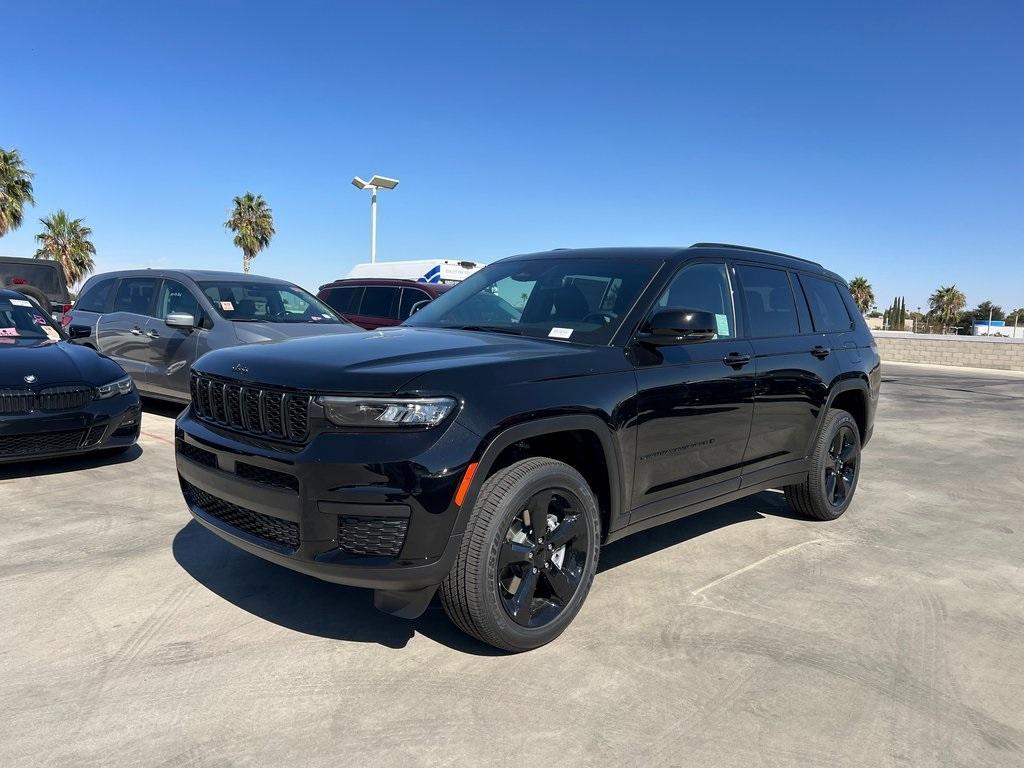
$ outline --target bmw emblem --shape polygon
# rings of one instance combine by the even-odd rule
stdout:
[[[30,374],[23,377],[25,382],[29,384],[35,383],[37,381],[37,377],[34,375]]]

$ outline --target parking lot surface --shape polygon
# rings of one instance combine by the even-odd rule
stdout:
[[[501,655],[457,632],[436,605],[414,623],[377,613],[369,592],[319,582],[240,552],[191,522],[179,494],[173,461],[173,408],[149,403],[139,449],[113,464],[91,459],[0,467],[0,766],[512,765],[861,766],[1007,766],[1024,765],[1024,377],[887,364],[874,440],[865,452],[858,495],[846,516],[831,524],[794,519],[779,493],[763,493],[609,545],[587,604],[564,636],[546,648],[516,656]]]

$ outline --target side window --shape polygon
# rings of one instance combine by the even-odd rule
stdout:
[[[815,330],[823,333],[847,331],[853,326],[838,286],[832,281],[800,274],[800,281],[807,297]]]
[[[705,311],[714,314],[717,322],[718,338],[728,338],[736,336],[736,330],[730,286],[725,264],[719,263],[698,263],[684,267],[661,296],[656,304],[656,308],[674,308]]]
[[[80,310],[101,313],[105,310],[116,281],[113,277],[108,279],[100,280],[89,287],[77,301],[74,308]]]
[[[783,270],[745,265],[739,265],[736,269],[742,289],[746,311],[747,327],[749,335],[753,337],[769,337],[799,334],[798,318],[793,294],[787,273]]]
[[[162,285],[158,299],[156,314],[158,319],[165,320],[170,313],[182,313],[191,315],[198,320],[200,312],[198,303],[191,292],[183,285],[175,281],[165,280]]]
[[[345,286],[343,287],[329,288],[324,291],[324,301],[337,312],[342,314],[351,313],[357,313],[363,289],[362,287],[352,286]]]
[[[398,292],[398,288],[383,286],[369,286],[365,288],[358,314],[365,316],[391,318],[395,316],[395,305]]]
[[[150,278],[130,278],[122,280],[117,291],[112,312],[127,312],[142,315],[149,315],[152,306],[154,294],[156,290],[157,278]]]
[[[413,305],[421,301],[428,300],[431,298],[426,292],[415,288],[403,288],[399,316],[399,320],[405,320],[410,316]]]

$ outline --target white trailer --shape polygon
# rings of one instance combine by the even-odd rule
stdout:
[[[419,282],[453,284],[465,279],[486,265],[477,262],[449,260],[409,260],[403,261],[364,263],[355,265],[347,277],[352,278],[380,278],[414,280]]]

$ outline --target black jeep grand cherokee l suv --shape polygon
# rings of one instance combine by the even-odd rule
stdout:
[[[592,584],[601,543],[771,487],[781,487],[799,514],[833,520],[847,509],[858,483],[861,449],[870,437],[880,383],[879,355],[843,280],[815,263],[759,249],[700,243],[690,248],[561,250],[509,258],[486,267],[422,309],[399,328],[213,351],[194,364],[191,407],[177,419],[176,446],[181,488],[194,517],[217,535],[262,558],[325,580],[374,589],[376,607],[399,616],[418,617],[437,590],[452,621],[485,642],[514,652],[537,647],[557,637],[577,613]]]

